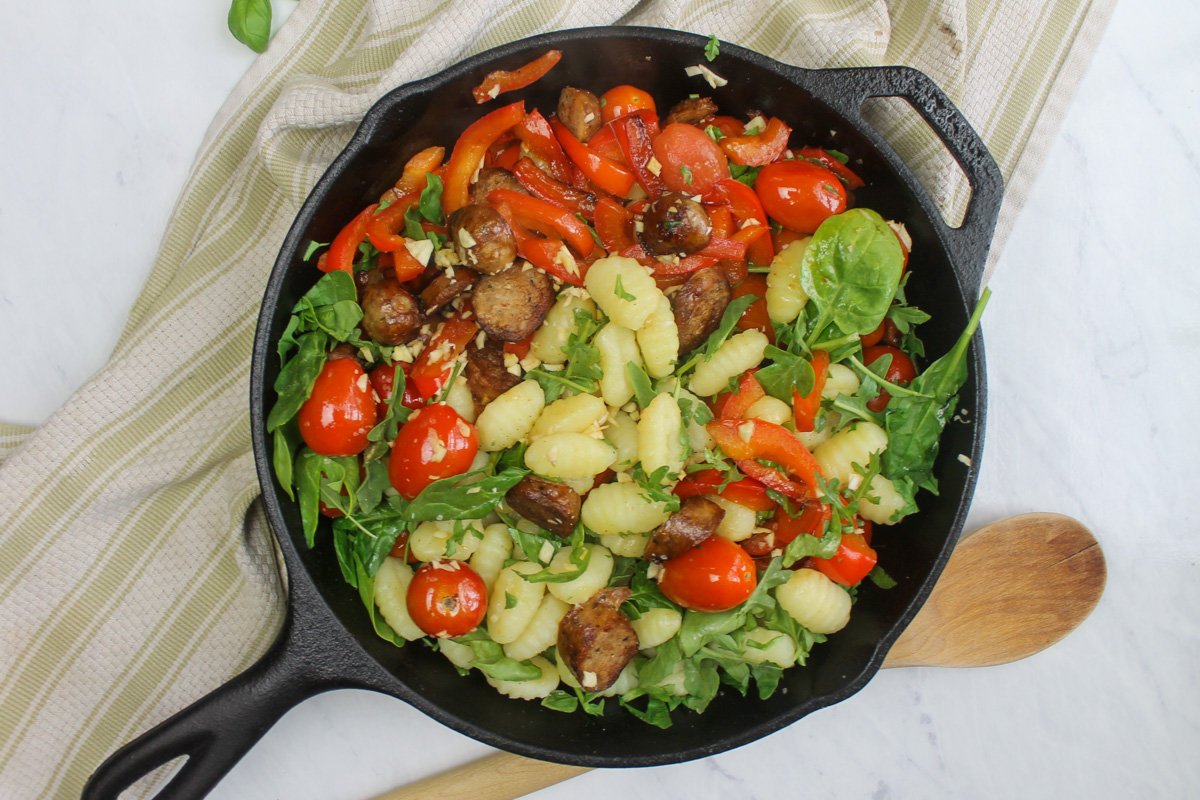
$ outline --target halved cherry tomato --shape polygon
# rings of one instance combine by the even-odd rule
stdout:
[[[636,111],[645,110],[656,112],[656,104],[650,93],[629,85],[620,85],[609,90],[601,96],[601,114],[603,122],[607,123]]]
[[[427,406],[414,412],[400,430],[390,455],[388,473],[391,484],[405,499],[412,500],[430,484],[440,479],[464,473],[469,469],[478,450],[478,436],[475,428],[448,405],[439,403]]]
[[[390,405],[389,401],[394,387],[395,373],[398,369],[403,372],[403,367],[399,364],[391,366],[381,364],[373,369],[369,375],[371,384],[378,398],[377,407],[377,419],[382,420],[387,415]],[[424,405],[424,401],[414,383],[406,379],[401,402],[402,406],[412,409],[420,408]]]
[[[730,178],[728,160],[724,152],[713,140],[696,127],[681,123],[674,123],[665,127],[653,141],[655,157],[661,165],[660,178],[672,190],[691,195],[708,193],[717,182]]]
[[[472,89],[472,94],[478,105],[484,103],[502,93],[526,87],[544,76],[563,57],[560,50],[550,50],[541,56],[515,70],[509,71],[499,70],[489,73],[479,85]]]
[[[762,166],[775,160],[786,150],[791,131],[790,127],[777,118],[772,117],[767,124],[765,129],[753,134],[741,134],[722,139],[718,144],[734,163],[749,166]]]
[[[774,533],[774,546],[782,548],[801,535],[821,536],[824,532],[825,524],[833,518],[831,506],[814,500],[805,503],[800,513],[794,517],[787,514],[781,509],[765,526]]]
[[[465,635],[476,629],[485,617],[487,609],[487,591],[483,579],[472,567],[461,561],[448,559],[429,562],[418,569],[409,585],[406,596],[407,609],[414,622],[424,633],[437,638],[452,638]]]
[[[834,174],[827,169],[807,161],[784,161],[766,165],[758,174],[754,188],[769,216],[787,227],[804,234],[813,234],[823,221],[833,215],[842,213],[846,207],[846,190]]]
[[[832,580],[842,585],[853,586],[862,581],[876,564],[878,559],[876,551],[870,547],[863,535],[856,533],[843,533],[837,553],[830,559],[812,558],[812,565]]]
[[[298,418],[301,437],[311,450],[323,456],[352,456],[361,453],[368,443],[367,435],[377,421],[376,405],[367,376],[355,358],[338,358],[325,363],[314,384],[310,396],[299,409]]]
[[[664,563],[659,578],[659,587],[668,598],[684,608],[700,611],[714,612],[728,610],[744,602],[753,592],[757,584],[756,568],[750,556],[738,545],[719,536],[712,536],[681,555]]]
[[[436,396],[452,373],[452,365],[457,356],[478,333],[479,329],[476,321],[457,316],[446,319],[427,346],[423,349],[408,373],[409,379],[426,400],[431,399]]]
[[[766,335],[771,344],[775,344],[775,332],[770,320],[766,304],[766,277],[759,273],[747,274],[745,279],[731,291],[731,300],[748,295],[753,295],[758,298],[743,313],[736,323],[736,327],[741,330],[755,329],[760,331]]]
[[[877,327],[875,330],[868,334],[861,335],[859,342],[862,348],[866,349],[879,343],[883,337],[885,330],[885,326],[887,319],[886,317]]]
[[[690,474],[674,487],[674,494],[684,499],[696,496],[715,495],[757,511],[768,511],[776,507],[776,503],[768,497],[765,487],[756,481],[745,478],[731,482],[722,489],[719,488],[724,480],[724,474],[714,468]]]
[[[884,376],[885,380],[898,385],[905,386],[917,377],[916,369],[910,357],[898,348],[886,345],[877,345],[863,349],[864,364],[869,365],[886,354],[892,354],[892,360]],[[877,413],[883,412],[890,400],[890,394],[885,390],[881,390],[877,396],[867,403],[868,408]]]

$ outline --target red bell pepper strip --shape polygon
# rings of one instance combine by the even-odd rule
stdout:
[[[812,365],[815,377],[812,390],[806,395],[802,396],[793,387],[793,407],[796,431],[809,432],[814,431],[815,419],[820,407],[822,391],[829,373],[830,357],[827,351],[817,349],[813,354]]]
[[[361,212],[337,234],[331,244],[324,262],[318,261],[318,267],[325,272],[339,270],[353,274],[354,262],[359,246],[367,238],[367,228],[371,217],[380,204],[372,204]]]
[[[705,198],[707,202],[728,204],[735,219],[744,227],[748,225],[768,225],[768,218],[760,200],[752,188],[736,180],[726,179],[716,183]],[[750,261],[761,266],[768,266],[774,256],[774,250],[769,238],[760,236],[749,246],[747,251]]]
[[[773,162],[786,150],[791,131],[787,125],[777,118],[772,117],[768,122],[766,128],[756,134],[742,134],[721,139],[718,143],[733,163],[748,166],[761,166]]]
[[[877,553],[866,541],[863,535],[856,533],[842,533],[837,553],[830,559],[813,558],[811,562],[816,568],[832,580],[846,586],[853,586],[861,582],[874,567],[878,560]]]
[[[403,247],[406,239],[398,233],[404,226],[404,218],[408,209],[419,197],[419,191],[404,195],[393,201],[385,208],[372,215],[367,222],[366,233],[373,246],[381,252],[393,252]]]
[[[558,119],[553,119],[550,124],[560,145],[567,156],[583,173],[586,177],[602,189],[620,197],[627,197],[635,181],[634,173],[629,168],[601,155],[579,141]]]
[[[617,137],[614,121],[604,125],[585,141],[585,146],[593,152],[622,165],[628,166],[625,154]]]
[[[665,263],[652,258],[643,263],[650,265],[656,275],[671,276],[687,274],[717,264],[719,259],[698,253],[682,258],[676,263]],[[644,260],[639,257],[639,261]]]
[[[774,541],[775,547],[784,547],[800,535],[822,536],[826,525],[832,518],[832,509],[829,505],[812,500],[808,500],[798,516],[792,518],[781,509],[765,526],[775,534]]]
[[[551,177],[537,167],[530,158],[521,158],[515,165],[512,170],[519,182],[535,196],[579,214],[589,220],[593,219],[596,202],[595,195],[585,192]]]
[[[636,179],[651,199],[657,199],[667,188],[659,176],[649,169],[649,164],[654,155],[651,135],[645,121],[640,115],[635,113],[619,119],[613,123],[613,130],[624,154],[626,161],[634,171]]]
[[[724,205],[716,205],[705,208],[712,224],[712,236],[724,238],[729,238],[734,231],[734,227],[732,214],[728,206]]]
[[[564,259],[561,254],[567,246],[559,239],[534,239],[525,244],[525,258],[539,268],[566,283],[577,286],[583,286],[583,274],[576,261],[573,269],[561,262],[574,257],[568,252]]]
[[[401,177],[393,187],[383,194],[380,200],[381,205],[386,202],[394,202],[398,199],[408,194],[421,192],[427,184],[427,173],[435,173],[442,165],[445,153],[445,148],[440,146],[432,146],[417,153],[406,162]]]
[[[597,201],[594,211],[594,225],[604,249],[610,253],[618,253],[635,244],[631,233],[635,217],[632,212],[610,198],[603,198]]]
[[[839,160],[821,148],[803,148],[796,153],[799,157],[816,162],[835,174],[849,190],[860,188],[864,185],[863,180],[847,167]]]
[[[792,475],[807,485],[813,496],[819,496],[820,489],[816,479],[821,473],[816,460],[791,432],[779,425],[761,420],[732,420],[718,419],[707,423],[706,429],[718,447],[730,458],[736,461],[752,460],[761,458],[781,465]]]
[[[769,511],[776,507],[776,503],[767,496],[766,488],[759,482],[746,478],[731,482],[722,489],[720,487],[724,479],[723,473],[715,469],[709,469],[690,474],[675,487],[674,494],[684,499],[696,496],[716,495],[757,511]]]
[[[726,394],[719,400],[720,418],[727,419],[743,419],[747,411],[754,403],[766,396],[766,393],[752,371],[748,371],[740,377],[737,391]]]
[[[742,135],[746,125],[741,121],[731,116],[721,115],[715,115],[704,118],[698,125],[703,129],[711,126],[716,128],[721,132],[724,137],[736,137]]]
[[[513,133],[548,171],[555,179],[565,183],[570,181],[572,172],[571,165],[548,122],[537,109],[533,109],[513,130]]]
[[[508,189],[494,189],[488,195],[488,201],[495,203],[504,202],[515,214],[529,217],[551,225],[581,256],[587,256],[595,248],[595,242],[586,224],[579,220],[571,211],[540,198],[524,194]]]
[[[480,330],[475,320],[464,319],[460,316],[453,316],[446,319],[425,348],[421,351],[407,375],[426,400],[436,397],[453,372],[453,362]]]
[[[479,85],[471,91],[478,105],[495,98],[502,93],[526,87],[544,76],[563,57],[560,50],[549,50],[545,54],[515,70],[509,71],[499,70],[489,73]]]
[[[504,352],[516,355],[518,359],[524,359],[528,354],[531,348],[531,344],[533,333],[525,339],[515,342],[504,342],[503,347]]]
[[[745,260],[747,244],[743,241],[715,236],[711,236],[708,244],[694,255],[709,257],[718,260]]]
[[[761,237],[769,234],[770,228],[765,225],[749,225],[744,227],[732,234],[730,238],[734,241],[744,244],[748,247],[753,244]]]
[[[521,157],[521,143],[515,139],[496,151],[495,155],[489,158],[490,164],[487,165],[497,168],[500,168],[512,171],[516,163]]]
[[[812,498],[806,486],[793,482],[777,470],[763,465],[754,460],[737,461],[738,468],[749,477],[758,481],[768,488],[795,500],[804,501]]]
[[[494,110],[485,115],[466,128],[455,145],[444,176],[443,199],[443,212],[447,218],[455,211],[469,203],[469,187],[471,179],[491,144],[499,137],[525,119],[524,101]]]

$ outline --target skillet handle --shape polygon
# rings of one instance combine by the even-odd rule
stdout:
[[[332,687],[307,667],[303,644],[293,636],[292,614],[289,610],[278,639],[261,659],[235,678],[117,750],[91,775],[82,792],[81,800],[116,800],[121,793],[150,772],[181,756],[188,757],[184,766],[156,796],[160,800],[195,800],[204,796],[288,709],[310,696]]]
[[[973,299],[979,295],[990,246],[1000,209],[1004,186],[1002,173],[982,140],[959,110],[929,76],[914,68],[901,66],[822,70],[826,89],[863,128],[871,128],[861,115],[861,105],[869,98],[897,97],[906,100],[938,137],[962,169],[971,188],[971,195],[962,224],[957,228],[947,225],[940,213],[931,214],[932,220],[951,252],[954,264],[961,266],[960,276],[966,298]]]

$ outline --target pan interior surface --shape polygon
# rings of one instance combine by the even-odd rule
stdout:
[[[302,255],[310,241],[327,242],[356,214],[394,182],[408,158],[428,145],[451,147],[465,127],[491,109],[520,99],[548,114],[565,84],[600,92],[625,82],[650,91],[662,112],[691,93],[713,97],[723,113],[741,115],[752,109],[779,117],[793,127],[792,143],[840,150],[867,185],[856,193],[856,204],[905,223],[914,241],[907,300],[934,315],[920,330],[931,359],[949,350],[967,323],[971,304],[918,184],[871,132],[859,130],[811,89],[815,75],[728,45],[710,66],[730,82],[716,90],[684,73],[685,67],[703,62],[703,36],[641,29],[598,29],[546,35],[490,51],[430,79],[392,91],[366,118],[358,134],[314,190],[288,236],[267,290],[253,378],[260,403],[251,412],[264,418],[275,398],[271,388],[280,367],[274,349],[296,301],[321,275]],[[268,510],[289,564],[290,582],[311,582],[320,601],[387,677],[344,676],[347,685],[363,685],[401,697],[447,725],[489,744],[531,757],[595,767],[660,765],[703,757],[752,741],[859,690],[876,671],[889,645],[919,608],[961,531],[975,478],[956,458],[961,453],[978,463],[984,414],[981,346],[976,338],[967,381],[959,395],[960,417],[970,421],[947,426],[937,467],[940,495],[919,494],[921,512],[875,536],[881,564],[898,584],[888,591],[863,583],[848,627],[814,647],[807,665],[786,670],[778,691],[766,700],[725,687],[702,715],[680,707],[667,731],[642,723],[610,699],[606,715],[566,714],[500,696],[476,670],[463,678],[441,654],[418,642],[399,649],[376,636],[356,591],[342,580],[326,520],[311,551],[305,545],[298,508],[283,494],[270,471],[271,445],[256,424],[255,444]],[[564,50],[563,60],[540,82],[480,107],[469,93],[488,71],[517,67],[553,46]],[[306,609],[293,607],[301,623]]]

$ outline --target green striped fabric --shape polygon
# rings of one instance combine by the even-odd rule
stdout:
[[[73,798],[97,764],[116,747],[216,687],[264,653],[281,622],[282,594],[271,537],[258,503],[248,424],[248,371],[258,302],[280,243],[304,197],[373,102],[398,84],[431,74],[471,54],[524,36],[564,27],[632,23],[715,34],[790,63],[811,67],[907,63],[925,71],[949,93],[986,140],[1006,176],[1008,191],[994,252],[999,249],[1110,13],[1113,0],[747,0],[456,0],[386,3],[376,0],[303,2],[235,90],[215,121],[181,195],[151,275],[108,364],[41,428],[0,427],[0,750],[0,797]],[[904,108],[881,100],[870,113],[952,215],[966,196],[947,157]]]

